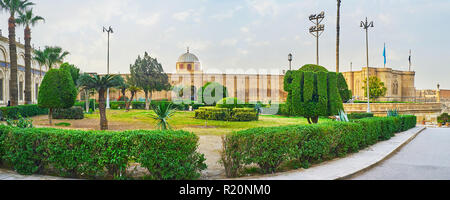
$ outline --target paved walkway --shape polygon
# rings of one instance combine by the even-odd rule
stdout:
[[[281,173],[273,175],[243,178],[240,179],[263,180],[332,180],[343,179],[370,167],[380,162],[417,136],[422,131],[426,129],[423,127],[418,127],[399,134],[387,141],[380,142],[358,153],[350,155],[344,158],[340,158],[317,165],[307,169],[302,169],[291,172]]]
[[[0,169],[0,181],[3,180],[70,180],[68,179],[57,177],[48,176],[38,175],[31,175],[29,176],[21,175],[13,171],[2,169]]]
[[[428,128],[428,129],[390,158],[380,164],[372,169],[352,178],[356,180],[434,180],[450,180],[450,129],[446,128]]]

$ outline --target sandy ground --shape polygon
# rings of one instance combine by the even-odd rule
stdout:
[[[225,178],[225,172],[223,166],[220,165],[220,154],[222,146],[222,141],[221,136],[215,136],[201,135],[199,141],[199,152],[204,154],[206,159],[206,163],[208,166],[208,168],[202,172],[202,179],[218,179]],[[99,126],[99,119],[84,119],[82,120],[70,120],[71,126],[69,127],[56,127],[54,128],[69,129],[92,130],[97,130]],[[127,130],[131,129],[129,123],[125,122],[113,122],[109,121],[109,126],[110,130],[119,131]],[[38,116],[32,118],[34,126],[39,127],[49,127],[48,120],[48,116]],[[151,125],[141,122],[134,122],[132,129],[154,129]],[[68,120],[53,120],[53,123],[56,124],[62,122],[68,122]]]

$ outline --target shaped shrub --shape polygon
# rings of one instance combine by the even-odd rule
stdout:
[[[55,109],[53,115],[53,119],[72,119],[76,120],[80,119],[84,119],[84,112],[82,107],[71,107],[73,108],[63,109]]]

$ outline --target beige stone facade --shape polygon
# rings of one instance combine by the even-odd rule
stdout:
[[[381,101],[414,101],[416,95],[415,84],[415,72],[403,71],[394,70],[390,68],[369,68],[370,76],[375,76],[379,78],[384,83],[387,90],[386,96],[377,100]],[[364,81],[367,77],[367,68],[363,68],[361,71],[343,72],[343,74],[349,86],[349,89],[353,91],[353,95],[356,100],[366,100],[365,93],[367,92],[363,89]]]

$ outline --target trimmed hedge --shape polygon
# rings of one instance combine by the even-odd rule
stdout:
[[[55,109],[53,115],[53,119],[73,119],[77,120],[80,119],[84,119],[84,111],[82,107],[71,107],[73,108],[65,109]]]
[[[206,168],[204,155],[197,152],[199,138],[195,134],[183,131],[144,131],[140,130],[119,132],[95,131],[67,130],[42,128],[19,129],[1,125],[0,130],[0,162],[22,174],[29,174],[38,173],[56,175],[67,177],[95,179],[104,177],[115,178],[127,178],[126,170],[131,162],[139,163],[149,171],[150,175],[142,178],[162,180],[196,179],[200,177],[200,171]]]
[[[216,107],[219,108],[225,108],[229,109],[240,108],[244,108],[245,105],[246,104],[237,98],[229,97],[228,98],[224,98],[218,102],[217,101]]]
[[[8,119],[18,119],[19,115],[26,118],[28,117],[32,117],[40,115],[47,115],[49,111],[47,108],[41,108],[37,106],[39,105],[19,105],[21,106],[5,107],[1,107],[0,110],[0,118],[3,120],[10,118]]]
[[[389,139],[396,133],[405,131],[416,126],[416,116],[401,116],[399,117],[371,118],[362,119],[347,123],[342,122],[338,122],[310,125],[302,125],[278,127],[266,128],[256,128],[232,133],[223,138],[223,145],[222,160],[228,177],[236,177],[245,165],[256,164],[260,169],[262,173],[275,173],[281,164],[287,162],[296,162],[307,168],[312,163],[317,163],[346,155],[360,150],[379,141]]]
[[[348,118],[351,119],[357,119],[370,118],[374,117],[374,114],[372,113],[350,113],[352,114],[348,114]]]
[[[225,108],[207,107],[202,107],[195,111],[195,118],[198,119],[212,120],[223,121],[256,121],[260,118],[258,114],[254,109],[250,108],[239,108],[229,109]]]

